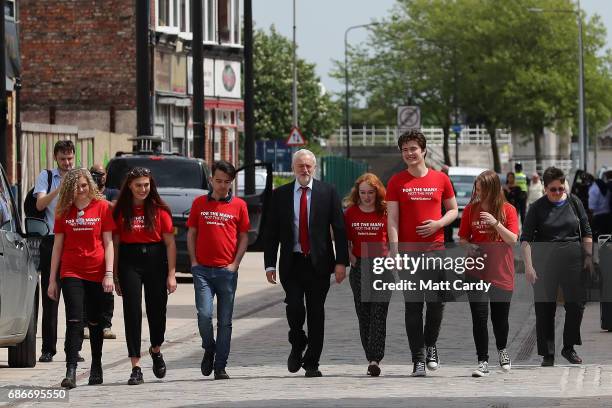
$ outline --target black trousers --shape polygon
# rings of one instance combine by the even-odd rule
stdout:
[[[324,307],[326,297],[330,287],[330,275],[322,274],[315,270],[310,257],[305,257],[299,253],[295,253],[293,257],[293,265],[292,270],[288,271],[281,282],[286,294],[285,298],[287,319],[289,326],[289,341],[293,349],[300,351],[306,349],[303,359],[303,367],[308,370],[318,369],[319,362],[323,347],[324,339],[325,314]],[[303,327],[307,321],[308,335],[304,332]]]
[[[488,352],[488,318],[489,306],[491,311],[491,320],[497,348],[499,350],[506,348],[509,330],[508,315],[509,317],[510,303],[513,292],[498,288],[492,285],[488,293],[481,291],[470,291],[468,294],[472,318],[473,328],[473,336],[476,348],[478,361],[488,361],[489,357]]]
[[[166,315],[168,295],[167,290],[167,280],[168,268],[166,252],[166,247],[162,242],[153,244],[121,244],[119,251],[119,281],[122,293],[125,330],[126,339],[129,357],[141,357],[142,307],[142,291],[144,285],[146,311],[149,328],[150,342],[153,347],[161,346],[164,341],[166,326]]]
[[[77,365],[78,353],[81,348],[83,340],[82,334],[83,328],[83,317],[85,306],[88,310],[88,324],[90,331],[90,340],[92,357],[92,361],[100,361],[102,356],[103,336],[103,328],[101,324],[101,306],[104,293],[101,283],[68,277],[61,279],[62,286],[64,293],[64,298],[66,314],[66,342],[65,346],[67,355],[66,360],[66,365]]]
[[[555,317],[556,313],[558,288],[560,287],[564,297],[565,319],[563,335],[563,347],[571,347],[581,344],[580,328],[583,316],[586,296],[583,280],[581,275],[582,267],[582,259],[580,242],[568,243],[548,244],[538,253],[539,247],[532,247],[534,266],[538,279],[534,285],[534,289],[538,354],[542,356],[555,356]]]
[[[103,329],[112,327],[112,320],[114,312],[114,295],[112,292],[106,293],[105,291],[102,301],[101,309],[102,311],[101,318],[101,322]],[[83,319],[86,323],[87,319],[87,310],[85,311]]]
[[[361,343],[365,352],[366,360],[379,362],[384,358],[386,335],[386,323],[391,292],[371,294],[373,277],[375,279],[382,278],[378,275],[374,275],[367,259],[365,260],[358,258],[355,267],[351,267],[349,278],[350,285],[353,293],[356,312],[358,319]],[[386,270],[388,276],[382,277],[386,281],[392,281],[392,274]]]
[[[39,267],[41,274],[41,289],[42,319],[42,345],[41,349],[42,353],[47,353],[56,354],[57,334],[57,319],[59,302],[48,297],[47,292],[49,285],[51,256],[54,242],[54,235],[44,236],[39,246],[40,256],[40,263]],[[61,286],[59,280],[59,272],[58,275],[58,286]]]

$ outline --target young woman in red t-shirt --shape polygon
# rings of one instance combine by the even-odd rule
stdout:
[[[387,228],[387,218],[385,197],[386,191],[383,184],[376,175],[367,172],[357,179],[352,190],[345,201],[348,205],[344,216],[350,250],[351,269],[349,279],[354,297],[355,307],[358,318],[361,341],[369,364],[367,374],[371,376],[379,376],[381,371],[379,365],[384,356],[386,331],[386,322],[390,296],[388,291],[380,292],[373,289],[373,282],[378,279],[391,280],[390,271],[383,275],[374,275],[372,271],[372,257],[386,256],[388,251]]]
[[[482,271],[467,272],[467,279],[473,281],[481,280],[492,284],[488,292],[475,290],[468,293],[473,324],[473,333],[478,359],[478,368],[471,373],[475,378],[489,375],[488,362],[488,329],[487,325],[489,305],[491,310],[491,319],[496,340],[500,366],[505,372],[511,369],[511,361],[506,348],[509,329],[508,320],[509,308],[514,286],[514,258],[512,249],[518,238],[518,218],[516,208],[506,201],[499,177],[493,170],[486,170],[475,179],[473,195],[470,202],[465,208],[462,216],[459,233],[461,243],[469,246],[469,253],[475,257],[486,256],[485,266]]]
[[[173,293],[177,287],[175,274],[176,250],[171,212],[168,206],[159,196],[154,179],[148,168],[136,167],[129,172],[121,188],[113,214],[117,227],[113,237],[116,252],[115,263],[115,282],[118,295],[122,296],[127,347],[133,370],[128,381],[129,385],[143,384],[143,377],[139,362],[141,357],[142,289],[144,284],[146,310],[151,344],[149,351],[153,361],[153,373],[158,378],[163,378],[166,373],[166,366],[160,348],[164,340],[166,325],[166,311],[168,294]]]
[[[76,371],[78,356],[82,343],[83,318],[85,305],[88,311],[87,317],[90,334],[92,360],[89,381],[90,385],[103,383],[101,359],[103,342],[103,329],[101,323],[104,292],[113,292],[113,256],[112,233],[114,226],[110,205],[99,192],[89,172],[85,169],[75,169],[67,173],[62,180],[56,210],[54,230],[55,236],[51,261],[51,275],[47,293],[50,298],[57,301],[59,297],[59,289],[56,279],[59,270],[66,311],[66,375],[61,384],[63,388],[76,388]]]

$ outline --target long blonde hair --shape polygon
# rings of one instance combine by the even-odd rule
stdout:
[[[73,169],[64,175],[60,188],[58,202],[56,208],[56,217],[65,215],[74,203],[74,196],[77,189],[78,180],[82,177],[86,179],[89,186],[89,198],[93,200],[101,200],[105,198],[99,191],[90,173],[87,169]]]

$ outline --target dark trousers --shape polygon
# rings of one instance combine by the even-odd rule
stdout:
[[[489,306],[491,311],[491,320],[497,348],[499,350],[506,348],[509,329],[508,319],[512,295],[512,291],[503,290],[492,285],[488,293],[481,291],[472,291],[468,293],[472,318],[473,328],[473,336],[476,348],[478,361],[488,361],[489,357],[488,352],[488,318]]]
[[[565,319],[563,335],[563,347],[571,347],[581,344],[580,328],[583,316],[586,295],[581,274],[582,268],[582,259],[580,243],[561,243],[547,246],[541,255],[536,252],[538,248],[531,248],[534,259],[534,265],[538,278],[534,286],[535,307],[538,354],[542,356],[555,356],[555,317],[557,306],[557,300],[558,288],[560,287],[564,296]]]
[[[327,294],[330,287],[330,276],[326,273],[322,274],[315,270],[310,257],[306,257],[296,252],[293,257],[293,266],[291,270],[286,272],[281,282],[286,294],[285,298],[287,319],[289,326],[289,341],[293,349],[302,351],[306,348],[303,360],[303,367],[308,370],[317,369],[323,348],[324,336],[325,315],[324,306]],[[308,335],[304,332],[303,327],[307,321]]]
[[[90,331],[90,340],[92,357],[92,361],[100,361],[102,356],[103,336],[103,329],[101,323],[101,305],[104,293],[101,283],[68,277],[61,279],[62,286],[64,293],[64,298],[66,314],[66,365],[77,365],[78,353],[82,345],[83,317],[85,306],[88,310],[88,324]]]
[[[41,289],[42,319],[42,345],[41,349],[42,353],[47,353],[56,354],[57,332],[57,319],[59,302],[48,297],[47,292],[49,285],[51,259],[54,240],[54,235],[43,237],[39,247],[40,255]],[[58,286],[62,287],[59,284],[59,272],[58,275]]]
[[[364,263],[362,259],[358,259],[355,267],[351,267],[349,278],[350,285],[353,293],[355,306],[359,324],[360,337],[367,361],[374,361],[379,362],[383,359],[385,350],[386,330],[386,324],[389,302],[391,297],[391,293],[377,294],[371,294],[372,286],[372,278],[378,279],[380,275],[374,275],[367,263],[367,259]],[[378,295],[383,295],[384,299],[380,299]],[[391,280],[392,276],[387,278]]]
[[[591,222],[593,237],[596,241],[599,235],[612,233],[612,215],[609,213],[594,215]]]
[[[166,282],[168,270],[165,244],[121,244],[119,251],[119,281],[122,294],[126,341],[129,357],[141,357],[142,305],[142,291],[144,285],[146,311],[149,328],[150,342],[153,347],[161,346],[164,341],[166,326],[166,315],[168,295]]]
[[[114,311],[114,295],[112,292],[106,293],[105,291],[103,298],[101,307],[102,311],[101,318],[101,322],[103,329],[110,328],[112,327],[112,319]],[[87,310],[85,310],[83,320],[87,322]]]

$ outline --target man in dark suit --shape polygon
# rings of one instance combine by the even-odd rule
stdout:
[[[340,199],[333,186],[314,179],[316,159],[313,153],[303,148],[294,154],[292,164],[295,180],[276,189],[273,193],[266,230],[265,264],[267,280],[273,284],[277,284],[276,273],[277,254],[280,243],[280,258],[279,263],[280,281],[286,294],[285,298],[287,318],[289,325],[289,341],[292,347],[288,360],[288,371],[297,372],[302,367],[306,370],[305,377],[318,377],[322,375],[318,368],[324,340],[324,305],[330,285],[330,274],[334,273],[337,284],[346,277],[346,267],[349,263],[347,240]],[[305,320],[308,326],[308,335],[304,332],[303,327]],[[330,230],[332,230],[335,243],[335,254]]]

